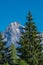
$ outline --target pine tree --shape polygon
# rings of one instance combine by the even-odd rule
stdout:
[[[17,52],[15,47],[13,43],[10,45],[10,49],[12,50],[11,53],[11,58],[13,58],[13,63],[16,64],[17,64]]]
[[[3,38],[1,32],[0,34],[0,65],[14,65],[13,60],[13,58],[11,58],[12,50],[10,49],[11,48],[6,46],[6,42]]]
[[[42,45],[42,51],[40,56],[39,65],[43,65],[43,43]]]
[[[4,51],[6,43],[4,42],[3,41],[2,34],[0,32],[0,65],[4,64],[5,62],[5,58],[6,60],[5,55],[4,52],[5,54],[5,49]]]
[[[41,41],[41,38],[40,33],[39,33],[35,24],[35,22],[33,22],[33,18],[32,17],[31,12],[29,12],[27,17],[27,21],[25,25],[25,29],[24,27],[25,32],[23,33],[22,33],[20,41],[17,43],[21,46],[17,48],[18,52],[18,56],[22,59],[23,59],[30,65],[38,65],[39,63],[40,57],[42,50],[41,43],[40,45]]]
[[[7,47],[5,50],[5,54],[6,60],[7,61],[9,65],[14,65],[13,61],[14,59],[12,57],[12,49],[9,48],[11,47]]]

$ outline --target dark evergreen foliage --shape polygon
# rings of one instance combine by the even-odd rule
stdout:
[[[0,65],[6,65],[7,62],[9,65],[14,65],[13,60],[13,58],[11,58],[11,53],[12,55],[11,51],[13,50],[9,49],[11,47],[6,47],[6,41],[4,41],[4,40],[1,33],[0,34]]]
[[[40,65],[39,62],[42,50],[42,45],[40,44],[41,42],[41,38],[40,33],[39,33],[35,24],[35,22],[33,22],[33,18],[32,17],[31,12],[29,12],[27,17],[27,21],[25,25],[25,29],[24,27],[25,31],[26,32],[22,33],[20,41],[17,43],[21,46],[17,48],[18,52],[18,56],[22,59],[23,59],[30,65]]]

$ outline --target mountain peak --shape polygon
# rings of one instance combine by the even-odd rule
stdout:
[[[24,31],[23,28],[23,26],[18,22],[13,22],[10,24],[9,25],[6,29],[4,33],[4,37],[7,38],[7,42],[9,46],[11,43],[15,43],[13,44],[17,45],[17,41],[19,41],[20,37],[22,31]]]
[[[20,25],[20,23],[16,21],[14,22],[13,22],[9,25]]]

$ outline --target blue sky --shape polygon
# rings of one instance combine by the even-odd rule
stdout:
[[[26,21],[26,17],[29,10],[31,11],[35,22],[37,27],[39,31],[43,31],[43,0],[0,0],[0,31],[2,31],[3,32],[10,23],[16,21],[20,22],[23,26]]]

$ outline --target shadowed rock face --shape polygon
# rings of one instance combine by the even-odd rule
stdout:
[[[9,46],[12,42],[16,47],[17,45],[17,41],[19,41],[21,33],[21,32],[25,31],[23,30],[24,26],[23,26],[17,22],[14,22],[10,24],[9,25],[6,29],[4,33],[4,37],[7,41],[7,45]]]

